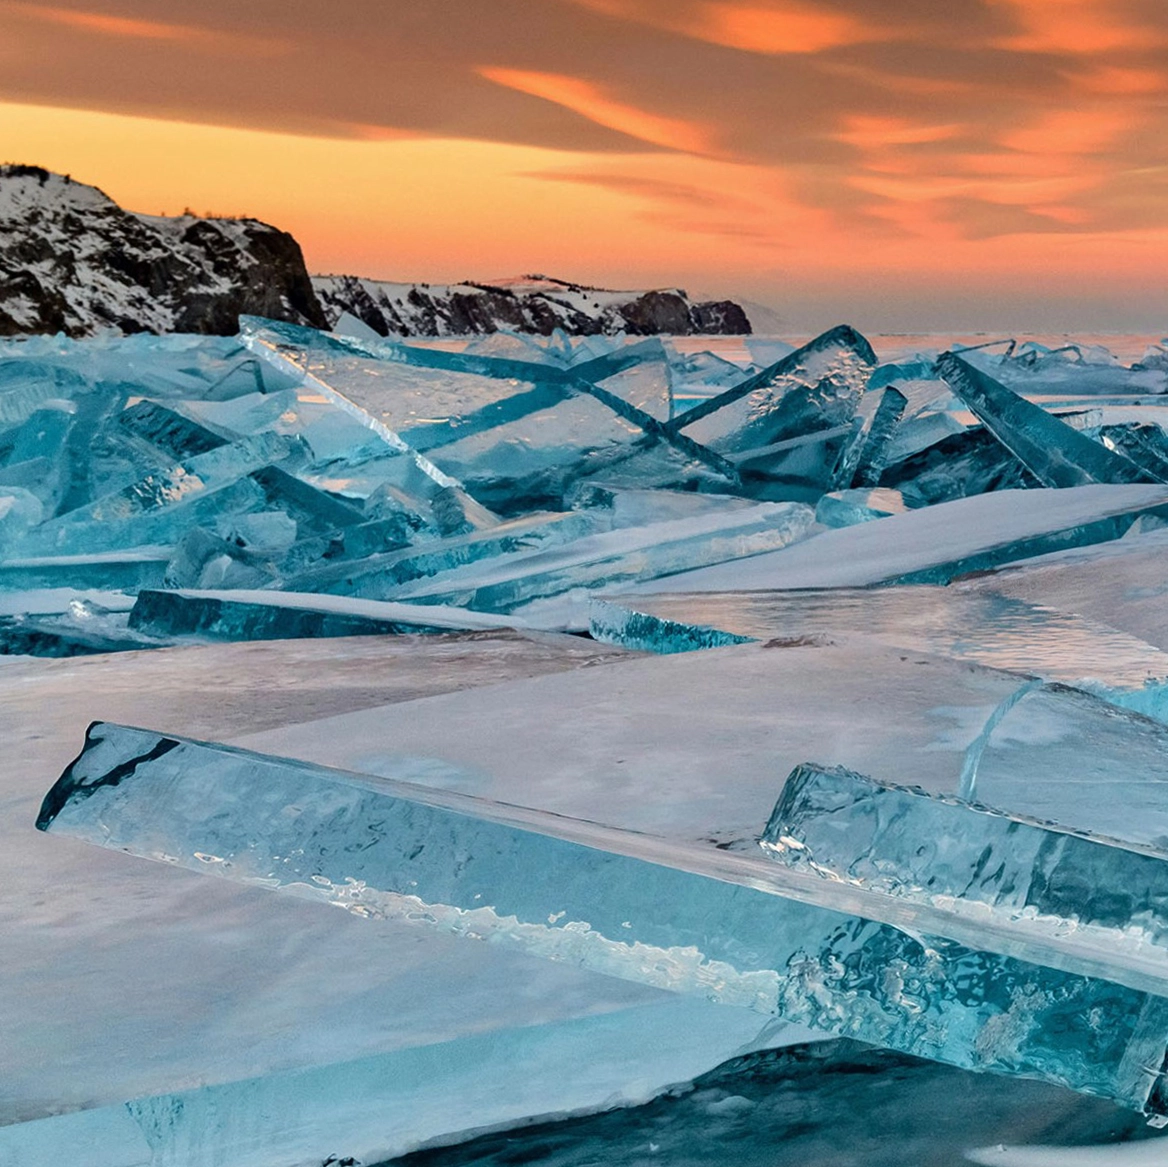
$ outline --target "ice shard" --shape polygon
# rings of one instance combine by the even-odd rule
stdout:
[[[10,592],[67,587],[104,590],[135,591],[142,587],[161,587],[172,552],[169,547],[145,546],[126,550],[117,550],[75,555],[17,558],[0,561],[0,592]]]
[[[1088,930],[1099,944],[1167,946],[1168,936],[1168,853],[1080,834],[1015,815],[910,788],[882,784],[845,769],[804,765],[790,776],[759,842],[776,861],[889,894],[969,911],[977,904],[1013,918],[1033,920],[1036,930],[1070,926]]]
[[[967,927],[960,915],[889,897],[707,846],[694,848],[480,800],[100,723],[91,727],[83,751],[45,798],[37,823],[42,829],[323,901],[374,917],[423,920],[440,930],[501,942],[603,972],[767,1013],[967,1068],[1044,1078],[1159,1114],[1168,1106],[1163,1091],[1168,1005],[1156,992],[1168,987],[1168,965],[1079,950],[1055,936],[1036,937],[1006,921],[991,935]]]
[[[857,443],[854,465],[843,468],[851,471],[847,481],[842,481],[846,474],[840,474],[841,487],[869,488],[877,486],[889,457],[889,452],[899,424],[905,413],[908,403],[907,397],[896,387],[888,387],[881,395],[868,427],[862,431],[862,440]]]
[[[898,489],[916,508],[997,491],[1038,488],[1042,483],[984,427],[965,428],[953,422],[957,432],[953,432],[948,425],[936,430],[931,429],[925,436],[930,437],[939,432],[943,434],[936,442],[926,442],[923,448],[889,464],[880,478],[881,486]],[[950,414],[933,414],[933,418],[950,420]]]
[[[216,488],[199,490],[193,483],[189,495],[178,495],[174,501],[136,511],[123,496],[108,500],[115,513],[72,514],[48,521],[28,531],[13,550],[21,559],[78,558],[118,552],[128,555],[136,548],[174,548],[191,529],[201,526],[212,528],[231,521],[234,516],[266,510],[269,505],[265,491],[249,474]],[[121,518],[115,512],[124,505],[129,513]]]
[[[851,327],[840,326],[820,336],[756,374],[677,417],[672,428],[723,454],[765,447],[813,431],[850,424],[876,359],[867,341]]]
[[[889,582],[945,583],[958,576],[1057,550],[1115,540],[1125,533],[1141,513],[1158,511],[1168,503],[1168,489],[1159,485],[1082,486],[1063,490],[1000,491],[915,510],[881,520],[828,531],[781,550],[729,566],[707,568],[677,576],[669,586],[674,591],[737,591],[858,586]]]
[[[1028,401],[966,361],[950,352],[939,357],[938,369],[956,393],[1003,445],[1013,453],[1046,487],[1062,488],[1097,483],[1135,483],[1161,480],[1122,455],[1087,437],[1053,417],[1043,408]]]
[[[247,336],[245,341],[259,358],[285,375],[298,375],[303,385],[295,391],[303,406],[327,406],[321,415],[326,439],[336,433],[338,443],[331,456],[345,461],[363,461],[351,458],[353,422],[368,434],[373,449],[382,455],[376,460],[377,478],[386,485],[401,489],[406,495],[430,501],[439,498],[443,506],[457,509],[467,529],[481,529],[495,524],[495,516],[464,490],[462,484],[441,470],[404,440],[399,434],[313,373],[301,370],[275,346],[259,336]],[[315,436],[314,452],[321,457],[322,437],[313,430],[311,409],[304,424],[303,435],[311,445]],[[342,434],[342,419],[348,423]]]
[[[529,601],[560,595],[575,589],[625,586],[687,571],[697,566],[757,555],[800,540],[812,526],[814,515],[810,508],[798,503],[762,503],[745,509],[711,513],[603,532],[545,549],[515,551],[398,587],[391,598],[428,604],[441,603],[484,611],[508,612]]]
[[[567,544],[609,529],[612,520],[603,512],[593,510],[561,513],[538,513],[500,523],[487,530],[445,538],[419,541],[416,545],[392,551],[315,564],[285,578],[283,585],[291,591],[319,592],[381,600],[395,594],[401,586],[499,556]],[[359,533],[362,528],[350,528],[349,533]]]
[[[240,438],[236,433],[229,437],[216,432],[175,410],[156,402],[144,399],[129,406],[116,416],[116,421],[122,428],[154,446],[164,454],[178,461],[199,454],[206,453]]]
[[[429,633],[515,627],[514,619],[441,607],[386,603],[335,596],[239,589],[226,590],[174,589],[140,591],[129,617],[130,629],[159,638],[191,637],[206,640],[254,640]]]
[[[884,488],[869,489],[853,489],[831,492],[822,496],[816,507],[816,520],[825,527],[844,527],[904,513],[909,509],[900,491]]]

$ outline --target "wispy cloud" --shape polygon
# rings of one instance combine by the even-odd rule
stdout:
[[[103,12],[51,6],[19,0],[0,0],[0,10],[35,21],[104,37],[152,42],[168,42],[195,48],[228,51],[234,54],[271,54],[286,51],[291,47],[287,41],[276,37],[232,34],[226,31],[189,24],[136,18]]]
[[[581,78],[548,73],[493,67],[481,67],[478,71],[484,78],[507,88],[554,103],[598,124],[649,144],[674,150],[703,154],[711,150],[711,134],[708,128],[693,122],[654,113],[617,99],[598,86]]]
[[[612,16],[675,32],[701,41],[754,53],[773,55],[818,53],[831,48],[887,38],[888,32],[879,26],[861,21],[856,16],[818,4],[793,0],[763,0],[757,3],[742,3],[731,0],[573,0],[584,7]]]

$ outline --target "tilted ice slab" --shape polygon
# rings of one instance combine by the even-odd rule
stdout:
[[[367,377],[356,390],[371,406],[369,374],[384,386],[392,386],[398,369],[404,369],[405,395],[397,409],[409,411],[398,437],[433,455],[444,472],[460,480],[477,497],[512,514],[535,507],[558,506],[569,483],[601,469],[634,460],[637,477],[647,484],[710,479],[724,486],[735,474],[718,456],[667,429],[663,420],[628,399],[629,384],[608,387],[614,378],[633,377],[648,358],[647,344],[620,349],[566,369],[551,363],[483,357],[399,344],[368,345],[348,339],[309,337],[306,330],[244,320],[246,343],[268,359],[299,370],[307,384],[323,387],[357,408],[327,380],[334,367],[345,385],[353,387],[353,352],[367,359],[360,367]],[[411,383],[418,371],[426,374],[420,386]],[[647,451],[655,456],[645,461],[639,456]]]
[[[758,450],[797,436],[850,423],[876,360],[869,343],[849,326],[840,326],[818,337],[754,375],[677,417],[672,428],[724,455]]]
[[[506,628],[521,625],[517,619],[433,605],[422,606],[306,593],[248,590],[146,589],[140,592],[129,616],[129,628],[155,636],[232,640],[289,639],[303,637],[335,637]]]
[[[1097,483],[1130,483],[1156,481],[1156,477],[1125,457],[1077,431],[952,353],[946,353],[939,359],[938,368],[955,392],[1004,446],[1012,452],[1047,487],[1062,488]]]
[[[505,612],[525,602],[581,588],[625,585],[658,578],[699,566],[761,554],[801,539],[814,523],[811,509],[799,503],[765,503],[742,509],[721,511],[604,532],[552,547],[510,553],[402,586],[389,593],[392,598]]]
[[[37,826],[103,845],[332,903],[363,915],[428,922],[441,930],[503,944],[621,977],[756,1010],[964,1067],[1040,1077],[1160,1114],[1168,1105],[1161,1086],[1168,1033],[1168,1002],[1146,989],[1168,989],[1168,962],[1144,961],[1142,969],[1051,940],[1037,943],[1005,924],[985,943],[941,912],[739,856],[616,831],[518,808],[114,726],[91,726],[84,751],[45,798]]]
[[[721,565],[679,575],[669,583],[673,591],[737,591],[864,586],[884,582],[945,583],[956,576],[1059,549],[1113,540],[1123,534],[1139,514],[1168,504],[1168,488],[1157,485],[1104,485],[1055,490],[1006,491],[958,500],[869,523],[826,532],[788,548],[741,563]]]
[[[960,659],[1073,685],[1160,720],[1168,720],[1168,654],[1129,634],[1085,618],[988,592],[917,585],[910,587],[642,595],[593,600],[590,627],[595,638],[632,648],[669,653],[753,640],[766,641],[862,634],[908,649]]]
[[[1100,945],[1168,947],[1168,853],[1124,845],[917,790],[882,784],[845,769],[807,765],[791,774],[761,838],[763,849],[776,860],[838,880],[922,902],[969,910],[981,905],[1015,919],[1042,920],[1035,927],[1075,927],[1090,931]]]
[[[491,526],[496,520],[492,514],[466,493],[461,484],[439,469],[428,459],[405,442],[400,435],[315,375],[301,370],[280,352],[278,347],[260,335],[245,334],[243,339],[250,351],[285,375],[300,374],[303,387],[314,391],[308,396],[318,396],[321,403],[339,411],[380,440],[388,455],[379,462],[383,481],[404,491],[432,502],[439,496],[455,504],[469,527],[479,529]],[[309,425],[304,433],[311,445],[312,431]],[[326,419],[331,426],[330,416],[326,414]]]
[[[543,1114],[639,1101],[748,1048],[806,1039],[802,1031],[781,1035],[765,1018],[489,946],[474,946],[413,924],[369,920],[172,867],[142,864],[110,851],[39,833],[32,827],[46,785],[76,750],[76,728],[97,716],[138,717],[203,734],[240,732],[354,707],[620,659],[621,655],[576,637],[480,635],[215,645],[65,661],[0,658],[0,735],[9,747],[0,763],[0,875],[7,892],[0,905],[5,960],[0,971],[0,1163],[7,1167],[152,1163],[152,1167],[279,1167],[349,1155],[368,1163],[476,1127],[520,1122]]]

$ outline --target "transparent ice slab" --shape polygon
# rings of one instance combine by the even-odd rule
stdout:
[[[904,513],[909,509],[901,492],[887,488],[859,488],[832,492],[822,496],[816,507],[816,521],[827,527],[844,527]]]
[[[578,589],[628,585],[687,571],[695,566],[757,555],[799,540],[809,531],[815,517],[810,508],[798,503],[765,503],[742,509],[721,511],[604,532],[545,549],[515,551],[396,588],[391,597],[423,603],[444,603],[481,610],[503,612],[528,602]]]
[[[0,1128],[0,1163],[5,1167],[55,1167],[64,1162],[83,1162],[89,1167],[282,1167],[292,1163],[378,1163],[434,1141],[447,1145],[485,1128],[530,1124],[534,1119],[642,1103],[656,1092],[708,1071],[717,1060],[763,1044],[797,1040],[805,1031],[791,1025],[792,1035],[769,1034],[756,1015],[737,1009],[730,1015],[708,1002],[669,995],[660,1001],[551,1021],[534,1020],[369,1057],[128,1100],[124,1103]],[[420,945],[417,926],[398,926],[398,943]],[[435,968],[416,968],[418,976],[432,975]]]
[[[962,356],[1018,392],[1039,394],[1072,393],[1084,395],[1161,394],[1168,390],[1168,376],[1163,368],[1125,368],[1109,354],[1092,353],[1079,346],[1063,346],[1060,352],[1032,343],[1020,347],[1012,342],[1005,354],[984,349],[962,352]]]
[[[1168,491],[1157,485],[1107,485],[1052,490],[1004,491],[963,499],[817,535],[792,546],[745,562],[706,568],[675,577],[669,585],[673,591],[737,591],[862,586],[884,582],[945,583],[957,576],[1060,549],[1110,541],[1122,535],[1140,514],[1168,504]]]
[[[905,649],[964,660],[1078,687],[1158,720],[1168,720],[1168,654],[1134,636],[1088,618],[989,592],[925,586],[862,589],[641,595],[594,601],[592,632],[598,639],[632,648],[670,653],[746,640],[786,642],[862,634]]]
[[[577,481],[593,477],[610,482],[614,473],[626,474],[625,485],[671,486],[715,475],[723,488],[736,477],[732,468],[714,455],[663,432],[660,423],[648,415],[629,409],[623,414],[592,395],[584,393],[563,400],[522,417],[451,442],[431,451],[435,462],[466,485],[471,492],[502,513],[562,507],[565,492]]]
[[[973,949],[959,916],[708,847],[689,847],[514,807],[100,723],[91,727],[82,753],[47,795],[37,823],[44,830],[329,903],[374,918],[421,920],[443,931],[509,946],[605,973],[758,1011],[963,1067],[1044,1078],[1158,1114],[1168,1107],[1162,1088],[1168,1032],[1168,1002],[1146,989],[1168,987],[1168,961],[1136,971],[1100,952],[1086,956],[1052,938],[1034,941],[1007,922]]]
[[[130,629],[160,638],[189,637],[214,640],[251,640],[382,635],[492,629],[516,626],[517,620],[444,607],[388,603],[340,596],[254,590],[142,589],[129,616]]]
[[[103,554],[120,554],[129,557],[136,548],[157,547],[174,548],[191,529],[198,527],[215,527],[236,517],[269,509],[268,493],[254,475],[245,475],[218,488],[196,490],[172,503],[123,516],[105,515],[86,518],[67,516],[52,520],[28,532],[12,551],[23,559],[99,557]],[[99,586],[92,582],[81,586]]]
[[[836,472],[836,481],[840,489],[873,487],[877,485],[888,461],[890,448],[908,404],[908,398],[896,388],[888,387],[880,395],[876,407],[864,416],[842,458]]]
[[[162,585],[173,548],[147,546],[125,551],[100,552],[87,555],[17,558],[0,562],[0,592],[21,592],[38,589],[75,588],[135,592],[144,587],[157,587]]]
[[[235,483],[241,478],[275,462],[295,462],[303,457],[303,448],[295,438],[274,434],[262,434],[194,456],[164,472],[149,475],[132,485],[43,524],[28,543],[39,548],[63,551],[84,541],[89,529],[99,529],[104,524],[118,524],[153,514],[189,501],[200,494]],[[93,549],[107,549],[108,544]]]
[[[293,360],[262,334],[250,335],[244,332],[243,341],[259,359],[286,376],[298,377],[301,383],[296,391],[304,404],[322,404],[331,408],[325,413],[330,432],[340,426],[340,415],[369,433],[372,439],[385,454],[378,461],[384,483],[431,502],[439,495],[445,507],[456,506],[468,529],[480,529],[494,525],[495,517],[464,490],[462,483],[450,477],[405,441],[400,435],[315,374],[300,369]],[[312,433],[310,423],[304,432],[311,445]]]
[[[987,427],[1046,487],[1062,488],[1097,483],[1127,483],[1157,481],[1156,477],[1124,456],[1075,430],[952,353],[946,353],[939,358],[938,369],[956,393]]]
[[[117,422],[122,428],[154,446],[161,452],[179,461],[197,454],[201,454],[239,439],[239,434],[213,430],[175,409],[153,401],[142,399],[128,406],[117,415]]]
[[[679,416],[672,428],[723,455],[762,448],[812,432],[849,424],[855,412],[876,360],[869,343],[849,326],[838,326],[756,374]]]
[[[1168,852],[1140,849],[1101,837],[1082,835],[951,798],[880,783],[842,768],[827,769],[806,765],[790,776],[760,840],[765,853],[784,864],[894,895],[978,914],[978,907],[1034,922],[1035,928],[1077,928],[1091,932],[1099,944],[1164,947],[1168,942]]]
[[[0,734],[8,748],[0,762],[3,967],[0,971],[0,1163],[31,1167],[100,1163],[116,1132],[89,1123],[88,1107],[126,1118],[124,1102],[179,1091],[187,1118],[160,1102],[141,1102],[142,1128],[156,1142],[158,1162],[180,1167],[278,1167],[360,1151],[401,1153],[426,1140],[546,1113],[641,1099],[742,1049],[784,1040],[764,1033],[760,1017],[481,945],[465,953],[462,942],[411,926],[382,924],[172,869],[132,862],[111,852],[46,837],[31,827],[46,784],[76,750],[76,727],[98,716],[140,717],[199,734],[236,733],[378,703],[614,661],[621,655],[579,638],[478,633],[473,635],[349,640],[220,645],[59,661],[0,658]],[[68,1111],[76,1113],[44,1127],[31,1121]],[[70,1154],[66,1134],[79,1131]]]
[[[996,491],[1037,488],[1042,484],[1017,458],[983,427],[959,427],[956,433],[947,436],[904,459],[888,465],[880,479],[881,485],[899,489],[917,508]],[[943,418],[951,415],[932,415]]]
[[[550,514],[540,513],[502,522],[484,531],[421,543],[417,546],[379,554],[373,554],[350,561],[314,565],[285,579],[284,586],[293,591],[320,592],[377,599],[393,596],[402,585],[500,556],[533,549],[568,544],[611,527],[611,518],[605,511],[589,510]]]

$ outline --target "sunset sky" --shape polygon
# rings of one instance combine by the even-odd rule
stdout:
[[[616,288],[679,285],[698,293],[739,296],[770,305],[790,328],[812,328],[846,319],[870,330],[972,328],[1168,331],[1168,2],[1164,0],[448,0],[63,0],[56,4],[0,0],[0,159],[40,164],[95,184],[134,211],[251,214],[295,233],[313,270],[435,282],[537,271]]]

